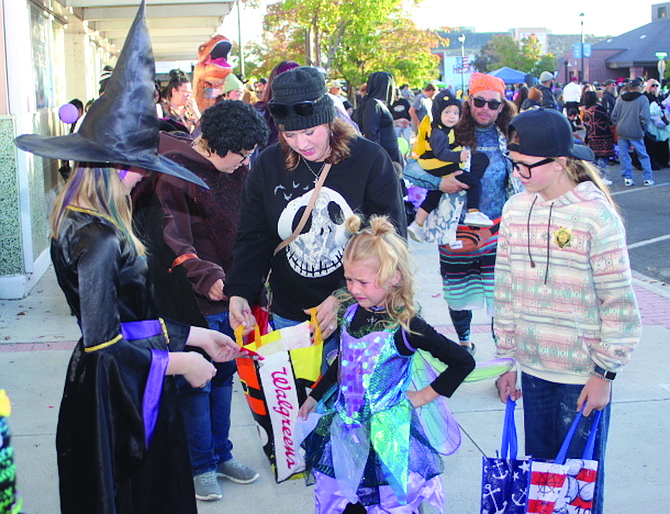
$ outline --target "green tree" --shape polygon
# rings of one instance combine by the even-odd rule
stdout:
[[[351,85],[364,83],[371,72],[383,70],[391,72],[397,81],[420,84],[436,75],[437,56],[431,55],[431,49],[439,44],[439,39],[435,32],[419,30],[403,11],[401,0],[282,0],[269,6],[264,21],[265,33],[261,44],[251,46],[251,60],[257,65],[257,71],[266,73],[278,62],[285,59],[292,59],[302,64],[324,67],[331,76],[345,79]]]
[[[533,67],[531,73],[538,78],[543,71],[549,71],[553,72],[557,70],[558,66],[558,61],[556,57],[552,54],[545,54],[541,56],[541,57]]]
[[[533,34],[523,39],[522,39],[520,47],[520,59],[518,70],[526,73],[530,73],[535,65],[540,59],[542,55],[542,50],[541,45],[535,34]]]
[[[541,46],[537,37],[533,34],[524,39],[519,43],[510,35],[497,34],[484,46],[474,62],[476,69],[482,72],[489,72],[505,66],[527,73],[533,73],[536,77],[543,71],[547,70],[554,71],[557,65],[557,59],[551,54],[542,54]]]

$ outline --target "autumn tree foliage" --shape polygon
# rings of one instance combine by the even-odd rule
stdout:
[[[479,71],[488,72],[503,67],[509,67],[527,73],[532,73],[538,77],[542,70],[556,70],[557,60],[552,54],[543,54],[540,44],[536,36],[532,34],[518,42],[511,35],[503,34],[496,34],[491,39],[482,49],[473,64]]]
[[[393,74],[397,82],[419,86],[436,76],[438,59],[430,50],[440,43],[436,32],[419,29],[404,11],[402,0],[281,0],[269,5],[264,21],[264,35],[261,43],[249,45],[250,60],[257,62],[256,74],[267,74],[281,60],[290,59],[306,65],[320,66],[328,71],[329,76],[345,79],[348,83],[356,86],[365,82],[370,73],[377,71],[387,71]]]

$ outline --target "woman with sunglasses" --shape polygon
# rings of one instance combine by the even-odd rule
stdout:
[[[603,411],[596,438],[594,457],[599,463],[593,498],[592,514],[603,514],[604,460],[610,416],[612,381],[628,361],[639,340],[641,322],[632,285],[624,227],[613,201],[596,168],[589,163],[595,156],[588,147],[574,144],[569,123],[561,113],[552,109],[536,109],[519,114],[509,125],[508,148],[516,177],[524,184],[526,191],[513,196],[505,205],[500,228],[495,277],[495,309],[494,326],[498,354],[516,358],[521,374],[521,390],[517,386],[517,371],[506,372],[496,381],[501,401],[524,397],[525,454],[540,459],[554,459],[578,411],[583,408],[587,418],[593,410]],[[592,424],[591,419],[580,422],[567,457],[581,458]]]
[[[275,329],[307,321],[310,307],[317,307],[317,320],[326,339],[337,329],[336,302],[331,293],[343,285],[342,254],[349,235],[344,228],[344,221],[354,212],[367,216],[374,214],[387,215],[405,236],[406,226],[400,183],[388,154],[378,145],[356,135],[351,125],[336,116],[332,101],[328,96],[323,74],[312,67],[299,67],[278,75],[272,84],[273,98],[268,105],[279,133],[279,142],[265,149],[257,158],[247,180],[242,202],[240,226],[233,251],[233,266],[226,279],[226,293],[230,299],[230,319],[232,328],[243,324],[248,332],[256,325],[249,306],[258,296],[269,272],[272,295],[271,308]],[[275,253],[276,246],[292,235],[311,197],[320,174],[328,173],[308,220],[301,233],[287,246]]]

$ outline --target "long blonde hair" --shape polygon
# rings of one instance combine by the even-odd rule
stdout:
[[[410,256],[407,244],[397,233],[394,226],[386,216],[372,216],[369,221],[369,227],[361,229],[362,220],[359,216],[355,215],[346,219],[345,226],[353,235],[349,240],[343,255],[343,262],[355,262],[368,259],[377,259],[380,264],[377,279],[379,284],[390,286],[384,304],[391,321],[390,325],[399,324],[410,333],[409,322],[417,314],[414,305],[414,282],[410,262]],[[393,285],[393,279],[397,272],[401,276],[397,282]],[[345,292],[343,300],[351,299],[351,295]]]
[[[98,167],[94,164],[84,163],[76,163],[74,169],[63,188],[58,195],[54,203],[50,218],[51,237],[57,239],[66,209],[70,206],[85,208],[95,212],[112,221],[138,255],[145,255],[145,246],[133,232],[131,199],[119,176],[120,168],[110,167]]]
[[[564,168],[568,176],[573,182],[578,183],[589,181],[593,182],[597,188],[601,190],[611,205],[616,208],[616,205],[612,197],[608,186],[603,182],[600,171],[594,166],[590,162],[571,157],[566,157],[566,164]]]
[[[330,131],[330,147],[331,151],[325,161],[334,165],[340,163],[351,155],[350,142],[356,135],[354,128],[348,123],[336,116],[329,125]],[[278,137],[284,156],[286,168],[288,172],[295,170],[300,161],[300,154],[291,149],[283,136],[282,129],[283,125],[278,125],[279,133]]]

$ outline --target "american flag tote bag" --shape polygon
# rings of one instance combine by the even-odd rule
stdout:
[[[598,463],[593,458],[596,437],[603,411],[596,411],[587,443],[581,459],[566,459],[567,452],[578,425],[583,416],[581,411],[575,418],[556,459],[552,462],[533,460],[531,466],[530,486],[528,493],[528,503],[526,512],[532,514],[580,514],[591,511],[598,468]]]

